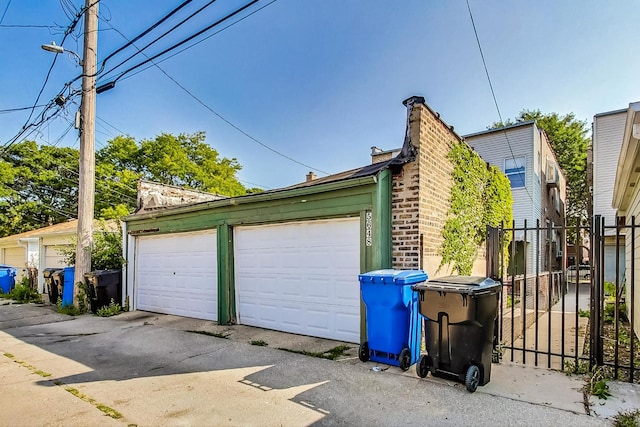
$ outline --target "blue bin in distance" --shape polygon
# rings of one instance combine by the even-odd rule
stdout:
[[[15,277],[17,274],[17,268],[12,267],[5,265],[0,265],[0,290],[5,294],[10,292],[15,286]]]
[[[64,267],[64,279],[62,293],[62,306],[73,305],[74,301],[74,279],[75,267]]]
[[[387,269],[373,271],[359,275],[362,299],[366,307],[366,319],[367,339],[359,345],[359,359],[364,362],[370,360],[399,367],[405,371],[417,361],[420,355],[422,324],[419,312],[418,294],[412,291],[412,285],[426,281],[428,277],[427,273],[422,270],[402,270]]]

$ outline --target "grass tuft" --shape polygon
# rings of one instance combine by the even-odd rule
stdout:
[[[322,358],[330,360],[335,360],[346,353],[350,348],[349,346],[345,345],[340,345],[324,352],[313,352],[302,350],[295,350],[284,348],[277,348],[280,350],[312,357]]]

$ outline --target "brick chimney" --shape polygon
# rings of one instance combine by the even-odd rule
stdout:
[[[311,171],[306,175],[306,182],[310,182],[315,180],[317,177],[315,173]]]

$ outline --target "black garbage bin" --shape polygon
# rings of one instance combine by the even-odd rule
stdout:
[[[89,297],[92,312],[95,313],[101,308],[109,305],[112,299],[116,304],[121,304],[122,299],[121,288],[121,276],[122,270],[118,269],[116,270],[95,270],[89,273],[85,274],[85,282],[87,283],[90,293]]]
[[[45,286],[51,304],[56,304],[60,295],[58,291],[58,285],[54,282],[54,278],[53,276],[56,271],[62,271],[62,269],[56,268],[46,268],[43,270],[43,274]]]
[[[64,270],[63,268],[57,269],[52,272],[53,285],[56,289],[57,295],[54,303],[57,303],[58,299],[62,299],[64,286]]]
[[[419,306],[421,315],[425,317],[425,335],[427,354],[421,356],[416,365],[417,374],[424,379],[429,370],[433,375],[452,376],[465,383],[467,390],[473,393],[481,385],[487,384],[490,379],[494,340],[494,326],[497,315],[498,301],[502,284],[487,277],[462,276],[449,276],[435,279],[412,287],[419,295]]]

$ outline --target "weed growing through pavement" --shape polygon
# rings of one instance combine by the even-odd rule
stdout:
[[[76,307],[72,304],[70,305],[63,305],[62,300],[63,299],[59,298],[56,304],[56,311],[61,314],[64,314],[72,316],[77,316],[83,313],[82,312],[78,307]]]
[[[573,375],[582,375],[590,373],[589,362],[584,360],[578,360],[577,363],[572,360],[568,360],[564,362],[563,372],[568,376]]]
[[[70,387],[64,387],[65,390],[75,396],[82,400],[86,401],[94,406],[99,410],[112,418],[117,419],[122,418],[122,415],[117,411],[111,408],[96,401],[96,400],[85,395],[78,390],[74,388]],[[56,385],[62,385],[61,383]]]
[[[34,373],[35,374],[45,378],[51,376],[51,374],[47,372],[40,370],[24,361],[15,358],[15,356],[9,353],[4,353],[4,356],[12,360],[16,363],[28,369]]]
[[[346,345],[340,345],[324,352],[311,352],[303,350],[295,350],[284,348],[277,348],[280,350],[303,355],[314,357],[327,359],[331,360],[335,360],[339,357],[344,355],[351,348]]]
[[[614,417],[614,427],[635,427],[640,426],[640,410],[631,411],[619,413]]]
[[[110,299],[112,300],[108,306],[104,306],[100,308],[96,311],[97,316],[104,317],[109,317],[114,316],[120,313],[122,310],[119,304],[115,303],[114,299]]]
[[[610,377],[606,371],[603,367],[595,367],[591,376],[588,383],[589,389],[590,394],[598,397],[598,398],[606,400],[607,398],[611,396],[607,382]]]
[[[256,346],[268,346],[268,343],[262,340],[254,340],[249,342],[251,343],[249,344]]]

